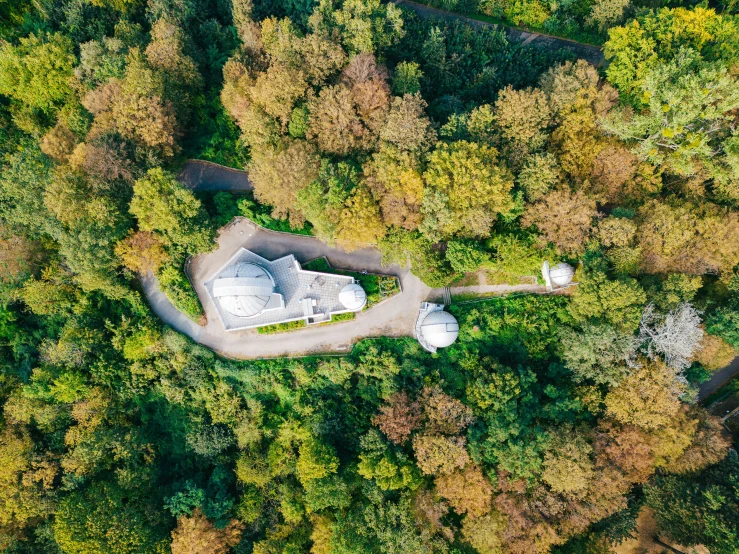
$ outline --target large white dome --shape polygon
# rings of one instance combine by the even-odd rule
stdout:
[[[366,293],[360,285],[356,283],[351,283],[344,286],[339,293],[339,300],[344,307],[349,310],[357,311],[363,308],[367,301]]]
[[[251,263],[237,263],[225,269],[213,283],[213,296],[217,298],[224,310],[238,317],[253,317],[260,314],[267,304],[274,291],[274,283],[269,273],[261,266]]]
[[[560,287],[569,285],[573,278],[575,273],[575,269],[567,263],[561,262],[549,270],[549,276],[553,285]]]
[[[438,348],[448,347],[456,341],[459,331],[459,326],[455,317],[448,312],[442,311],[435,311],[428,314],[421,323],[420,330],[424,340],[429,345]]]

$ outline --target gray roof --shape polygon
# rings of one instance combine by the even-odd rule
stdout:
[[[204,285],[213,301],[220,318],[226,330],[238,330],[291,321],[301,320],[316,323],[330,320],[332,314],[344,313],[362,308],[350,309],[341,302],[340,295],[346,286],[354,283],[353,277],[303,270],[293,255],[270,261],[242,247],[218,272],[207,280]],[[261,304],[262,308],[247,317],[234,313],[218,294],[230,287],[234,287],[248,294],[243,297],[250,306],[242,313],[250,313]],[[235,276],[233,268],[246,266],[257,266],[274,286],[270,296],[264,296],[269,287],[262,277],[252,270],[243,274],[237,270]],[[247,277],[242,281],[230,281],[236,277]]]
[[[367,301],[366,291],[357,283],[351,283],[344,286],[339,293],[339,300],[346,309],[354,311],[362,309],[365,305]]]
[[[459,326],[455,317],[448,312],[442,311],[433,311],[426,316],[421,323],[420,327],[421,333],[426,343],[436,348],[448,347],[456,341],[459,333]]]

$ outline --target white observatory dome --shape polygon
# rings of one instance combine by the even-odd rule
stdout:
[[[435,311],[428,314],[421,323],[420,330],[424,340],[429,345],[438,348],[448,347],[456,341],[459,333],[459,326],[455,317],[448,312],[442,311]]]
[[[356,283],[351,283],[344,286],[339,293],[339,300],[346,309],[353,311],[357,311],[363,308],[367,301],[366,293],[360,285]]]
[[[549,276],[553,285],[560,287],[562,287],[570,284],[573,279],[575,273],[575,269],[567,263],[561,262],[549,270]]]
[[[213,296],[217,298],[224,310],[238,317],[253,317],[260,314],[267,304],[274,291],[274,282],[267,270],[253,263],[237,263],[225,269],[213,284]]]

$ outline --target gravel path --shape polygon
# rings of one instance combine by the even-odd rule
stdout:
[[[596,67],[605,67],[607,63],[601,48],[567,39],[544,34],[516,29],[505,25],[482,21],[408,0],[396,0],[396,4],[403,6],[414,11],[421,17],[435,17],[447,19],[457,19],[474,26],[499,28],[504,31],[511,42],[518,42],[528,45],[549,49],[555,51],[563,49],[571,51],[579,58],[584,59]]]

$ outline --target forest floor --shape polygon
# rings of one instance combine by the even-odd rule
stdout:
[[[395,3],[412,10],[422,17],[437,17],[447,19],[456,19],[475,26],[482,26],[502,29],[511,43],[519,42],[525,45],[549,49],[554,51],[565,50],[573,52],[577,58],[581,58],[598,68],[605,67],[607,63],[601,48],[593,45],[577,42],[573,40],[515,28],[501,23],[493,23],[432,7],[409,0],[395,0]]]

